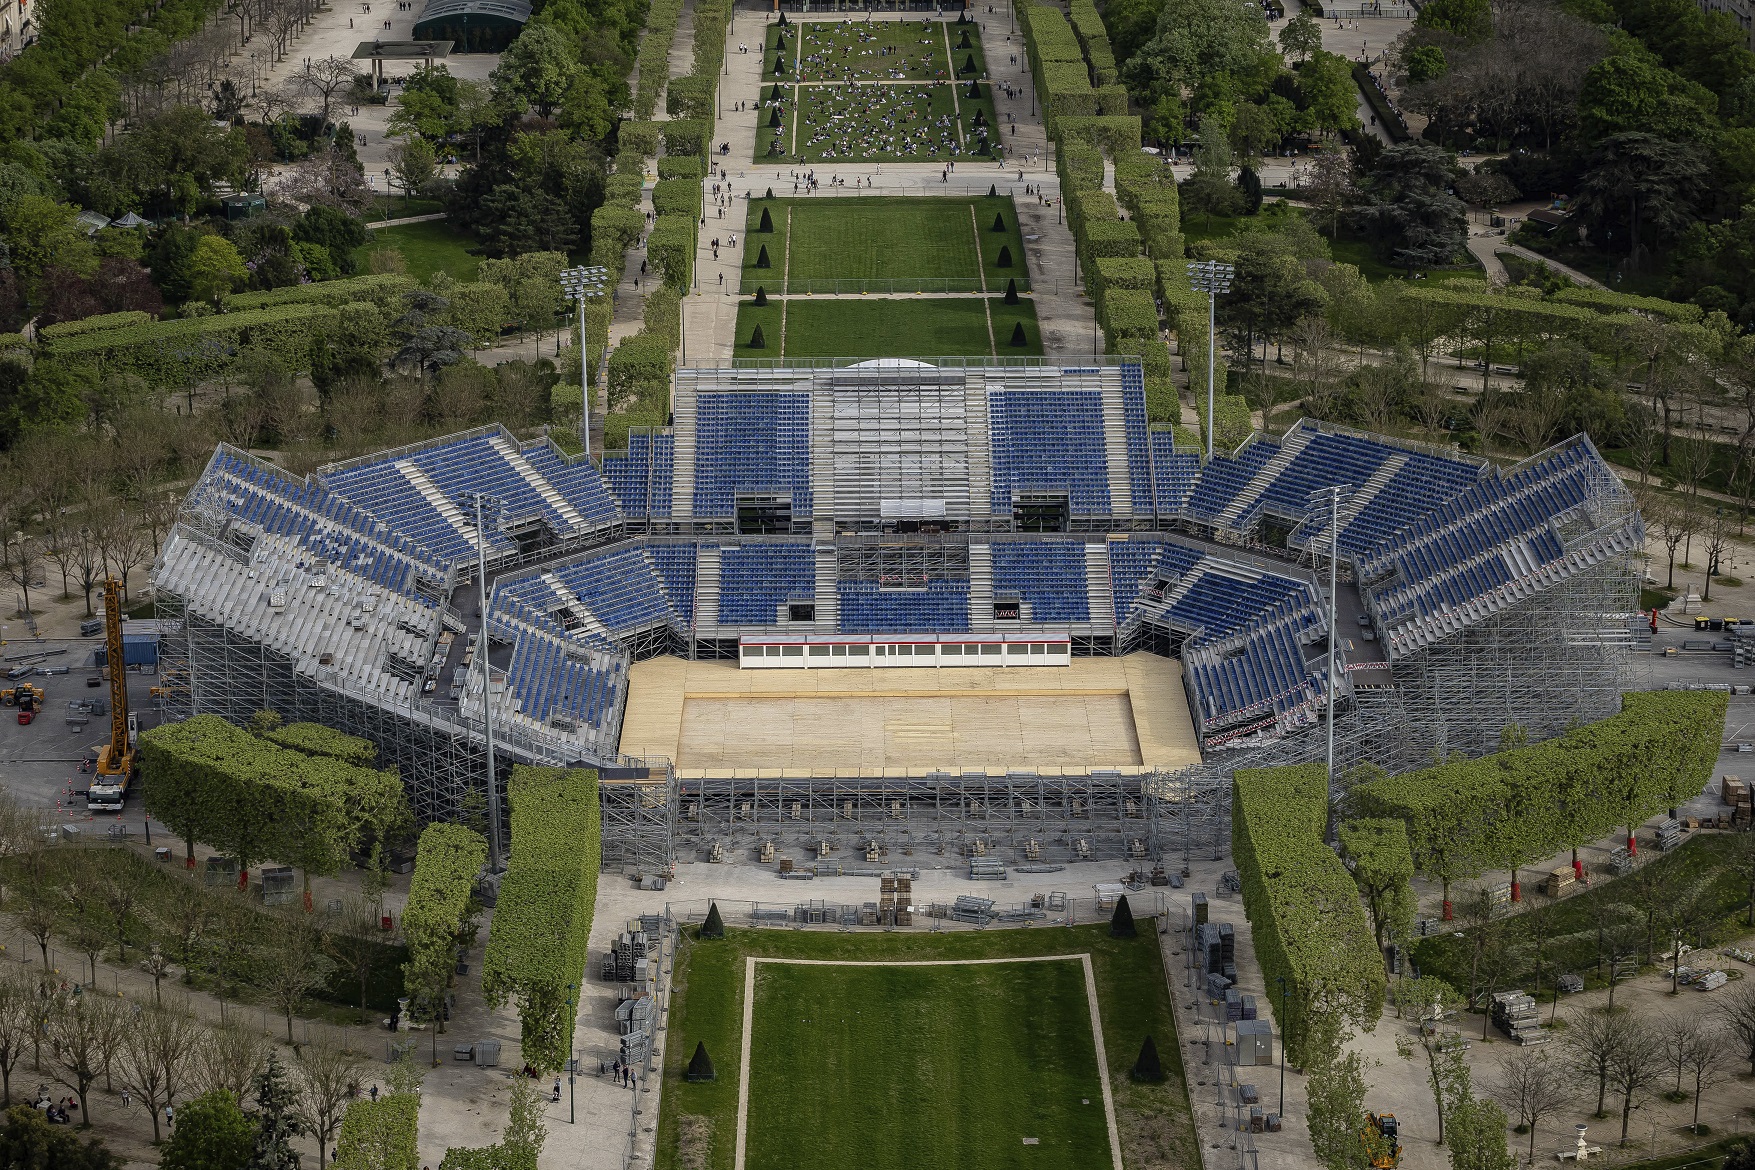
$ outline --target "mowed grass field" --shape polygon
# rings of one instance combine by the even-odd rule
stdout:
[[[873,297],[854,299],[791,298],[783,308],[777,299],[758,309],[750,299],[739,303],[736,359],[994,356],[1040,356],[1043,351],[1034,305],[1028,298],[1008,307],[1000,297],[906,298]],[[762,328],[764,347],[756,348],[750,345],[757,324]],[[1012,345],[1015,327],[1023,324],[1024,345]]]
[[[366,254],[375,248],[392,248],[402,253],[409,275],[423,282],[439,271],[446,272],[462,283],[473,282],[477,277],[480,259],[468,249],[479,246],[474,237],[443,220],[376,229],[368,232],[366,242],[359,251],[361,272],[366,271]]]
[[[979,77],[986,68],[979,27],[974,21],[964,24],[934,19],[841,19],[825,21],[789,21],[787,25],[769,24],[764,41],[763,78],[769,80],[857,82],[879,80],[928,80]],[[785,72],[774,71],[783,38]],[[975,70],[956,73],[967,68],[972,57]],[[965,31],[969,46],[962,47]]]
[[[870,968],[786,968],[758,964],[746,1157],[747,1169],[857,1167],[861,1170],[989,1170],[1014,1167],[1109,1167],[1110,1155],[1080,963],[1056,962],[924,969]],[[866,961],[947,960],[1089,953],[1092,957],[1107,1061],[1125,1166],[1199,1167],[1199,1156],[1157,937],[1143,918],[1138,939],[1110,940],[1106,925],[974,932],[853,934],[729,929],[724,940],[686,940],[677,958],[657,1141],[657,1170],[730,1170],[734,1162],[745,966],[748,956]],[[1152,1035],[1170,1079],[1160,1084],[1136,1084],[1127,1075],[1147,1034]],[[712,1082],[688,1083],[683,1074],[698,1042],[704,1043],[718,1073]]]
[[[1017,279],[1019,291],[1029,291],[1028,270],[1015,206],[1010,196],[942,197],[836,197],[751,199],[746,223],[741,291],[751,293],[763,286],[769,293],[889,291],[912,292],[1004,291],[1008,279]],[[765,210],[773,231],[759,230]],[[766,269],[757,265],[764,247],[769,261]],[[1003,230],[992,231],[997,216]]]
[[[1008,1166],[1104,1170],[1112,1164],[1082,963],[1063,959],[946,967],[860,967],[757,965],[746,1165],[797,1170],[840,1170],[852,1166],[955,1170],[984,1164],[1001,1152]]]

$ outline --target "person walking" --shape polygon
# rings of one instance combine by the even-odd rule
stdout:
[[[167,1130],[174,1130],[174,1111],[171,1105],[167,1104],[163,1110]]]

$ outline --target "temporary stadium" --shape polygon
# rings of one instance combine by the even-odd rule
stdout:
[[[167,719],[210,711],[241,721],[263,707],[367,736],[402,773],[422,819],[450,819],[485,782],[489,743],[502,781],[513,763],[590,764],[601,769],[605,863],[639,869],[768,844],[789,850],[1008,855],[1018,862],[1161,857],[1204,845],[1224,824],[1232,769],[1323,757],[1332,737],[1338,769],[1366,760],[1394,771],[1447,751],[1489,750],[1509,723],[1538,739],[1615,711],[1642,628],[1635,612],[1641,521],[1625,488],[1583,435],[1510,466],[1307,420],[1209,459],[1147,424],[1140,366],[1107,359],[876,361],[678,371],[671,427],[641,433],[599,463],[490,427],[324,467],[306,479],[223,445],[188,495],[154,570]]]

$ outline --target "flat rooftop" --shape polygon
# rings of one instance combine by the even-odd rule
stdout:
[[[746,776],[851,777],[974,771],[1078,774],[1094,769],[1178,768],[1201,762],[1178,663],[1145,652],[1118,658],[1075,658],[1070,666],[995,668],[740,669],[733,663],[661,657],[633,665],[620,743],[624,755],[669,757],[681,778]]]

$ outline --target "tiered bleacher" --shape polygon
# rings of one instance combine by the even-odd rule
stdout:
[[[935,580],[928,581],[924,588],[883,587],[878,582],[841,580],[838,584],[840,632],[860,634],[957,633],[969,630],[968,582],[964,580]]]
[[[603,476],[623,516],[629,519],[662,519],[670,516],[675,437],[666,433],[659,434],[632,432],[629,436],[629,450],[608,455],[603,462]]]
[[[724,547],[718,551],[718,622],[722,625],[776,625],[779,620],[779,607],[793,601],[813,601],[815,591],[815,553],[810,542],[763,543]]]
[[[810,396],[798,393],[718,393],[700,395],[695,402],[697,436],[712,436],[709,442],[696,441],[693,478],[693,515],[700,517],[728,517],[734,515],[738,492],[791,493],[794,516],[810,516]]]
[[[1090,620],[1085,548],[1082,543],[1066,541],[995,542],[991,547],[994,594],[1015,593],[1030,606],[1030,620],[1034,623],[1075,622],[1082,623]]]
[[[1018,493],[1029,491],[1068,491],[1072,513],[1085,515],[1110,513],[1111,507],[1102,395],[1096,390],[1064,390],[1054,393],[1031,391],[990,391],[988,425],[991,445],[992,507],[997,514],[1010,514]]]

